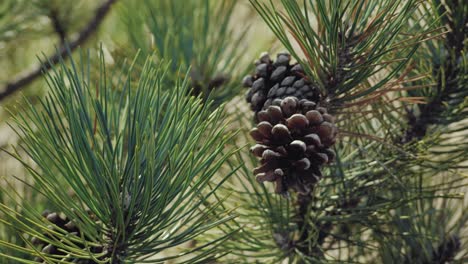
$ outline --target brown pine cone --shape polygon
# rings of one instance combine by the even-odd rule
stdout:
[[[305,99],[316,102],[320,99],[320,93],[317,87],[309,81],[299,63],[290,64],[291,55],[287,53],[278,53],[276,61],[272,61],[267,53],[263,53],[260,58],[256,63],[256,70],[255,74],[246,76],[243,80],[243,85],[250,88],[246,95],[246,99],[255,113],[270,106],[275,99],[283,99],[289,96],[293,96],[299,99]]]
[[[62,229],[72,235],[79,237],[81,236],[81,232],[74,222],[66,216],[60,213],[54,212],[50,212],[49,210],[45,210],[41,215],[48,220],[51,224],[49,229],[54,230]],[[39,247],[42,253],[49,254],[57,255],[61,255],[65,256],[64,252],[59,250],[56,246],[48,243],[34,236],[31,241],[33,245],[35,245]],[[85,263],[90,264],[95,262],[90,260],[86,260],[72,259],[68,258],[67,261],[79,263]],[[90,250],[95,253],[100,253],[104,252],[104,247],[92,247]],[[37,257],[34,261],[44,261],[43,263],[47,263],[42,258]],[[49,238],[52,239],[51,235],[47,234],[45,235]]]
[[[259,182],[275,182],[277,193],[285,193],[289,189],[302,193],[308,193],[311,189],[322,177],[320,167],[334,160],[335,154],[331,147],[335,142],[338,130],[334,123],[334,119],[324,107],[317,107],[315,103],[304,99],[299,101],[296,97],[287,97],[283,100],[277,99],[264,110],[258,112],[256,116],[259,122],[255,128],[250,131],[251,136],[256,140],[257,144],[251,148],[252,153],[256,156],[261,158],[261,165],[253,170]]]

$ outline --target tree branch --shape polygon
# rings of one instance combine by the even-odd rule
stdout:
[[[63,26],[60,18],[59,17],[58,11],[54,8],[50,10],[49,18],[50,18],[52,25],[59,38],[61,47],[62,46],[65,46],[67,33],[64,26]]]
[[[5,98],[29,84],[39,77],[44,70],[49,70],[51,67],[59,62],[61,58],[65,58],[69,55],[68,50],[72,51],[87,40],[98,27],[102,22],[107,14],[110,10],[111,6],[117,1],[115,0],[107,0],[100,6],[96,10],[95,15],[84,29],[80,32],[78,34],[75,39],[70,42],[67,47],[66,45],[61,45],[60,49],[54,54],[48,58],[49,63],[36,65],[33,69],[26,72],[22,73],[12,81],[8,82],[0,92],[0,101],[4,100]]]
[[[427,130],[430,125],[440,125],[442,119],[446,119],[447,115],[445,111],[452,96],[463,90],[463,79],[466,73],[461,70],[459,63],[461,61],[465,47],[463,43],[468,35],[465,25],[467,21],[463,13],[467,6],[461,7],[456,3],[450,1],[444,4],[439,4],[438,9],[438,15],[441,16],[442,22],[448,32],[444,36],[443,42],[444,48],[448,51],[445,58],[436,60],[432,59],[433,75],[438,77],[436,89],[437,92],[426,105],[418,105],[420,114],[417,117],[412,110],[407,110],[407,118],[408,128],[401,139],[401,143],[408,143],[414,140],[421,140],[427,134]],[[455,21],[460,14],[462,21]],[[441,66],[440,61],[445,61]],[[454,12],[450,19],[449,15]],[[461,98],[460,102],[464,102]]]
[[[305,255],[309,256],[313,256],[313,252],[310,251],[308,243],[310,230],[307,223],[308,219],[309,208],[312,201],[312,194],[303,194],[297,193],[297,213],[296,217],[297,217],[296,223],[300,231],[300,235],[299,239],[295,243]]]

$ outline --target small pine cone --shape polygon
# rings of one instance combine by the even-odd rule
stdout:
[[[255,74],[246,76],[243,80],[243,85],[250,88],[246,95],[246,99],[255,113],[270,106],[275,99],[283,99],[289,96],[295,97],[299,99],[306,99],[310,101],[317,102],[320,98],[320,93],[317,87],[309,81],[299,63],[290,64],[291,55],[287,53],[278,53],[276,61],[272,61],[267,53],[263,53],[260,58],[256,63],[256,70]]]
[[[47,210],[42,213],[42,216],[48,220],[49,222],[53,224],[54,225],[50,225],[51,229],[58,229],[55,227],[57,227],[66,231],[70,233],[75,233],[79,236],[79,230],[76,226],[72,221],[62,214],[55,212],[51,212]],[[32,243],[35,245],[42,245],[44,249],[48,246],[45,242],[35,237],[32,238]]]
[[[49,225],[49,229],[54,230],[62,229],[70,234],[75,236],[80,237],[81,233],[79,228],[76,225],[74,221],[70,219],[66,216],[60,213],[56,212],[52,212],[46,209],[41,215],[54,225]],[[37,237],[33,237],[31,241],[33,245],[35,245],[39,247],[42,253],[58,255],[65,255],[65,253],[57,249],[57,247],[42,240]],[[104,247],[93,247],[89,250],[94,253],[100,253],[104,252]],[[35,260],[38,262],[43,260],[38,256]],[[52,238],[50,234],[45,234],[48,238]],[[79,261],[81,260],[75,259],[74,259],[68,261]],[[85,263],[95,263],[93,262],[82,262]]]
[[[335,154],[331,147],[335,142],[338,130],[334,123],[334,118],[326,113],[326,109],[322,107],[316,107],[316,104],[304,99],[300,101],[294,97],[287,97],[282,100],[277,100],[271,105],[257,113],[258,125],[249,132],[257,143],[251,150],[254,155],[260,158],[260,166],[254,169],[254,173],[259,182],[276,182],[276,193],[285,193],[289,188],[301,193],[308,193],[313,185],[319,181],[322,176],[320,169],[322,165],[332,162],[335,158]]]
[[[225,74],[220,74],[214,75],[211,79],[204,77],[202,73],[194,69],[193,68],[190,72],[191,82],[192,88],[193,86],[192,94],[194,95],[198,95],[202,92],[209,92],[222,86],[229,82],[230,78],[231,77]]]

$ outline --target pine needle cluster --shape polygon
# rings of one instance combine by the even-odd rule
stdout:
[[[21,139],[17,145],[3,148],[5,153],[19,162],[27,172],[25,178],[8,174],[0,185],[0,263],[428,263],[462,263],[468,259],[466,234],[468,221],[465,202],[468,148],[467,126],[468,110],[468,5],[466,1],[412,0],[250,0],[245,2],[226,0],[145,0],[139,1],[121,0],[97,10],[101,22],[105,11],[117,14],[111,21],[121,34],[96,49],[77,49],[69,44],[71,26],[59,21],[68,17],[58,8],[54,17],[47,11],[62,48],[53,59],[41,56],[46,95],[23,99],[19,107],[11,109],[11,127]],[[31,14],[19,12],[26,2],[5,1],[0,7],[0,44],[24,33],[22,25],[31,21]],[[253,31],[259,22],[275,35],[274,41],[258,44],[262,33]],[[43,2],[41,11],[55,5]],[[269,52],[256,54],[260,47]],[[275,55],[278,46],[285,50]]]

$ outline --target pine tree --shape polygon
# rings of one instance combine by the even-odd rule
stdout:
[[[3,116],[19,140],[1,140],[2,160],[20,163],[24,176],[5,171],[0,186],[0,263],[464,263],[468,258],[466,234],[468,221],[466,203],[468,142],[466,123],[468,116],[468,5],[467,1],[365,0],[248,0],[125,0],[79,1],[75,2],[6,0],[0,4],[0,46],[13,55],[0,59],[0,63],[13,66],[0,75],[0,99],[8,114]],[[30,54],[17,54],[13,46],[34,47],[39,34],[56,45],[34,49]]]

